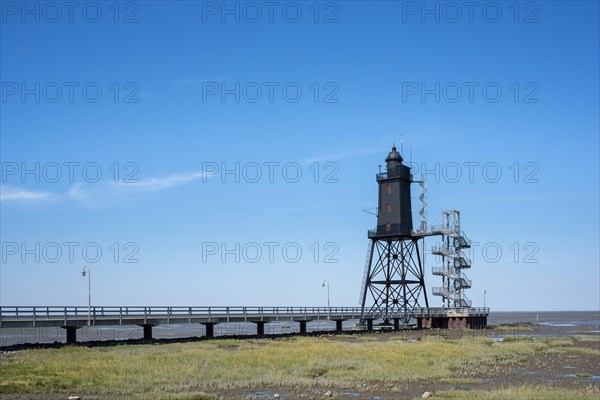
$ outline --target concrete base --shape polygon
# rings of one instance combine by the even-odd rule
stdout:
[[[449,329],[487,329],[487,316],[470,316],[468,317],[443,317],[421,318],[417,318],[417,327],[420,328]]]
[[[417,318],[417,328],[436,329],[448,329],[448,318],[444,317],[434,317],[430,318]]]
[[[73,326],[63,326],[62,328],[66,330],[66,343],[68,344],[72,344],[76,343],[76,332],[79,327]]]

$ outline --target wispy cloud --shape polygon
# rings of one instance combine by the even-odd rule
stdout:
[[[129,183],[109,181],[105,182],[101,182],[92,185],[79,183],[73,185],[68,192],[67,196],[71,199],[87,205],[93,205],[117,203],[128,198],[129,196],[142,193],[157,192],[169,188],[177,186],[184,185],[202,178],[207,178],[211,175],[201,171],[193,171],[191,172],[174,174],[162,177],[153,177]]]
[[[56,193],[26,190],[2,185],[0,192],[0,201],[27,202],[37,201],[38,202],[62,200],[71,200],[86,205],[95,205],[117,204],[136,194],[155,192],[173,187],[187,184],[200,179],[207,179],[214,174],[208,174],[202,171],[191,171],[159,177],[152,177],[134,182],[127,183],[123,182],[105,181],[91,184],[87,183],[74,183],[66,193]]]
[[[116,186],[126,186],[130,189],[144,191],[156,191],[171,187],[185,184],[203,178],[207,178],[213,175],[202,171],[191,171],[193,172],[178,173],[162,177],[154,177],[138,181],[134,183],[110,182],[111,185]]]
[[[51,192],[35,191],[28,190],[16,188],[9,186],[3,185],[0,189],[0,201],[5,202],[11,201],[16,202],[20,201],[23,202],[32,202],[41,201],[56,200],[57,196]]]

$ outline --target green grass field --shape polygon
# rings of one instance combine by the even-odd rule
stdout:
[[[568,338],[537,340],[509,340],[501,343],[482,337],[467,337],[457,340],[446,340],[427,335],[422,341],[374,340],[373,334],[339,337],[296,337],[281,339],[220,340],[160,345],[122,345],[111,347],[69,347],[21,351],[0,354],[0,393],[68,393],[101,395],[112,398],[193,399],[211,398],[200,393],[217,393],[246,389],[281,387],[296,388],[311,388],[318,384],[324,387],[362,391],[374,386],[393,392],[408,383],[426,380],[446,382],[467,382],[476,376],[491,376],[505,365],[518,363],[536,352],[567,352],[583,351],[587,354],[600,356],[600,350],[575,347],[576,339]],[[484,397],[473,397],[474,393],[444,392],[435,395],[445,398],[472,399],[476,398],[493,399],[568,398],[573,399],[595,399],[599,393],[597,389],[584,388],[576,390],[548,389],[547,397],[539,397],[540,392],[547,389],[534,387],[521,390],[510,388],[501,393],[487,392]]]

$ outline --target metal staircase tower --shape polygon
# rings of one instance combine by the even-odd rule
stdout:
[[[442,297],[442,305],[449,308],[454,307],[458,308],[465,307],[471,307],[471,302],[464,293],[464,290],[471,287],[471,282],[461,270],[471,267],[471,260],[464,254],[463,249],[471,248],[471,242],[460,228],[460,211],[452,210],[442,212],[442,225],[439,231],[442,236],[442,244],[435,245],[432,249],[432,255],[441,256],[441,267],[433,267],[432,270],[433,275],[442,276],[442,287],[433,287],[432,294]]]

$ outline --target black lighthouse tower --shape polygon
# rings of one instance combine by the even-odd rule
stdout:
[[[386,159],[386,172],[375,175],[379,188],[379,193],[376,229],[367,231],[370,241],[361,293],[361,306],[367,310],[395,313],[402,313],[406,316],[404,322],[408,322],[412,309],[420,307],[429,307],[425,288],[422,258],[422,242],[424,235],[413,231],[411,204],[411,185],[413,181],[409,166],[402,165],[403,159],[394,146]]]

